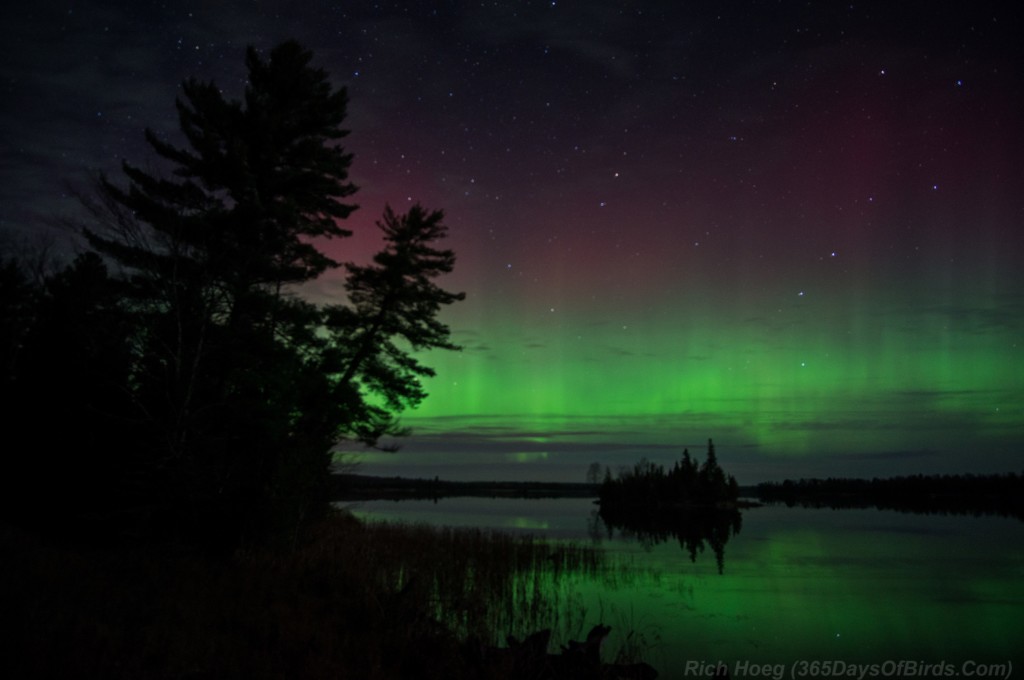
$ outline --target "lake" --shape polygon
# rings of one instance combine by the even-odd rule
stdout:
[[[841,510],[765,506],[742,511],[742,526],[720,548],[721,566],[709,545],[692,559],[673,537],[631,536],[603,526],[590,499],[510,499],[451,498],[434,501],[370,501],[344,505],[363,518],[525,532],[555,540],[571,540],[601,548],[608,566],[599,574],[562,575],[549,587],[560,590],[559,601],[584,615],[563,617],[554,640],[581,639],[592,624],[602,622],[614,628],[603,653],[610,659],[619,651],[639,656],[659,669],[662,678],[708,677],[715,664],[725,662],[733,677],[899,677],[1008,677],[1011,663],[1020,674],[1024,643],[1024,522],[1009,518],[909,514],[871,509]]]

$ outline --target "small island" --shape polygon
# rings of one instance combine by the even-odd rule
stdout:
[[[603,511],[613,508],[657,508],[664,509],[701,508],[734,509],[738,507],[739,487],[734,477],[725,473],[718,463],[713,442],[709,438],[706,459],[700,466],[685,448],[681,460],[676,462],[670,470],[666,471],[663,466],[642,459],[631,468],[622,470],[617,477],[613,477],[610,470],[606,470],[604,480],[599,489],[599,501]]]
[[[600,518],[609,531],[617,530],[647,545],[654,545],[670,540],[676,540],[692,561],[708,547],[713,551],[719,574],[724,572],[724,548],[729,539],[739,533],[742,525],[739,496],[740,489],[734,477],[725,473],[718,463],[713,442],[709,438],[706,460],[700,465],[685,448],[681,459],[667,471],[662,466],[643,460],[613,477],[609,469],[599,490]]]

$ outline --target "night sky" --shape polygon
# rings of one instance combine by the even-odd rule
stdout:
[[[42,0],[0,8],[0,222],[9,244],[55,231],[54,217],[77,210],[66,186],[86,188],[90,171],[117,173],[121,159],[158,168],[142,137],[143,127],[179,143],[173,101],[185,76],[215,80],[232,99],[243,94],[245,45],[266,50],[286,38],[298,38],[350,96],[347,145],[360,208],[346,224],[357,236],[323,245],[337,259],[364,261],[377,245],[373,225],[387,202],[400,211],[415,202],[445,210],[458,263],[443,285],[468,297],[443,315],[465,351],[427,357],[438,373],[422,406],[404,419],[415,430],[399,454],[364,456],[361,472],[464,479],[553,479],[582,482],[592,460],[615,468],[642,457],[668,463],[687,446],[700,456],[712,436],[724,467],[743,483],[804,476],[1020,471],[1024,441],[1024,163],[1024,57],[1012,4],[987,2],[405,2],[57,2]],[[336,274],[303,291],[317,301],[339,301],[343,291]]]

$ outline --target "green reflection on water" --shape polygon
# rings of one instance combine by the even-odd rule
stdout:
[[[581,637],[599,621],[614,628],[604,650],[608,660],[621,651],[640,655],[670,678],[682,677],[688,662],[790,663],[813,658],[872,664],[908,659],[923,663],[1002,662],[1020,659],[1020,633],[1024,628],[1024,522],[991,517],[927,516],[868,510],[816,510],[767,507],[744,512],[742,532],[727,542],[720,575],[713,550],[698,553],[694,562],[676,542],[640,544],[595,527],[590,503],[505,502],[493,505],[478,499],[463,505],[445,506],[432,517],[502,526],[510,518],[528,526],[548,526],[547,534],[567,537],[566,526],[576,524],[575,539],[599,544],[606,559],[598,567],[525,570],[509,594],[495,593],[496,626],[519,636],[546,627],[555,628],[554,644]]]
[[[520,529],[527,529],[542,530],[546,529],[550,526],[549,522],[526,517],[513,517],[510,523],[510,526]]]
[[[904,516],[873,511],[816,511],[763,509],[746,513],[744,534],[730,543],[723,575],[714,574],[713,564],[690,564],[668,545],[654,547],[646,555],[646,564],[660,570],[656,579],[646,579],[627,590],[592,589],[588,595],[606,611],[630,613],[658,635],[663,644],[654,650],[656,666],[678,670],[691,660],[783,662],[822,657],[869,664],[905,658],[928,662],[1001,661],[1016,657],[1024,621],[1024,583],[1021,579],[1024,556],[1020,550],[1021,524],[1011,520]],[[809,527],[785,526],[800,517]]]

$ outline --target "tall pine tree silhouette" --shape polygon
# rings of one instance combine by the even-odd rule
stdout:
[[[322,508],[332,446],[343,436],[355,437],[372,444],[382,434],[399,432],[394,414],[426,396],[419,378],[433,373],[394,343],[398,339],[414,351],[436,347],[455,349],[437,315],[442,307],[463,297],[438,288],[430,279],[452,270],[454,254],[429,245],[445,235],[440,212],[428,214],[417,205],[404,217],[387,210],[382,225],[388,245],[372,267],[347,267],[351,306],[318,307],[295,295],[296,287],[342,265],[316,248],[312,239],[350,236],[340,224],[356,207],[344,201],[357,190],[347,177],[352,158],[340,144],[347,107],[346,90],[333,88],[325,71],[311,66],[312,54],[291,40],[273,49],[266,60],[252,47],[247,52],[248,84],[242,101],[227,100],[215,84],[186,80],[176,109],[187,146],[181,149],[147,131],[148,144],[172,169],[167,178],[124,163],[127,187],[101,177],[97,197],[89,203],[103,227],[84,230],[90,245],[122,267],[128,281],[125,309],[136,325],[132,338],[136,363],[127,386],[146,437],[138,451],[151,475],[157,504],[171,525],[203,530],[214,538],[296,526]]]
[[[427,211],[417,203],[404,215],[396,215],[389,206],[377,226],[384,234],[385,248],[375,256],[373,265],[359,266],[349,263],[346,287],[352,307],[335,306],[328,310],[328,328],[339,351],[340,383],[355,387],[354,380],[383,398],[384,407],[377,407],[361,402],[364,411],[352,421],[360,425],[357,436],[371,444],[384,434],[403,434],[392,414],[419,403],[427,395],[419,379],[434,376],[434,371],[417,360],[414,353],[428,348],[460,349],[449,340],[449,329],[436,318],[442,306],[464,299],[464,294],[446,291],[435,284],[433,279],[452,270],[456,258],[451,250],[435,248],[433,244],[444,238],[447,232],[442,211]]]

